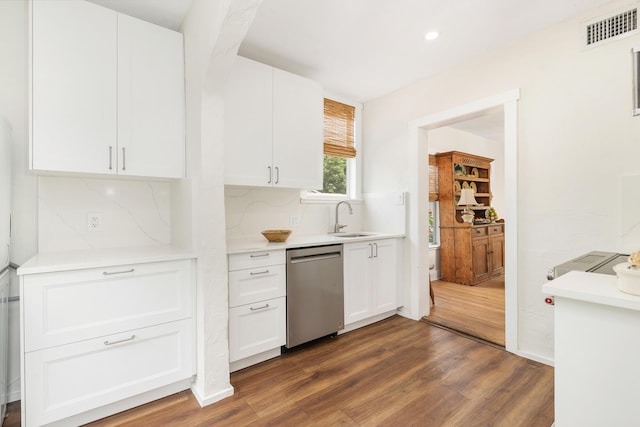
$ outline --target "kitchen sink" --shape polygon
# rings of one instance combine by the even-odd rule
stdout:
[[[329,233],[332,235],[336,237],[349,238],[361,237],[374,236],[376,235],[376,233],[362,232],[356,232],[352,233]]]

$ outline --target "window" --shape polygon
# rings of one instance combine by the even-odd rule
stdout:
[[[429,163],[429,205],[428,220],[429,242],[429,246],[437,246],[439,243],[439,206],[437,201],[438,199],[438,174],[437,163],[435,155],[430,154],[428,159]]]
[[[439,244],[438,221],[438,202],[429,202],[428,222],[429,240],[429,246],[436,246]]]
[[[350,195],[349,186],[350,182],[349,173],[351,168],[350,159],[355,159],[356,155],[355,144],[355,119],[356,107],[330,99],[324,98],[324,157],[323,194]]]

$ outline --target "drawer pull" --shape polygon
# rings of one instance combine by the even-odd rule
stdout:
[[[253,258],[268,257],[269,255],[268,251],[267,253],[261,254],[251,254],[250,257]]]
[[[131,337],[115,341],[104,341],[104,345],[107,346],[113,345],[130,341],[134,340],[136,336],[135,335],[135,334],[131,336]]]
[[[269,308],[269,304],[268,303],[265,305],[260,307],[254,308],[255,307],[250,307],[250,310],[253,311],[263,310],[264,309]]]
[[[108,272],[103,272],[103,275],[107,276],[110,275],[114,275],[121,274],[130,273],[134,272],[134,268],[130,268],[132,269],[122,271]]]
[[[271,271],[268,270],[264,270],[266,271],[254,272],[250,272],[250,275],[258,275],[267,274]]]

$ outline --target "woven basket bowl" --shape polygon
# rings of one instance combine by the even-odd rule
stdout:
[[[285,242],[291,234],[292,230],[265,230],[261,232],[266,239],[270,242]]]

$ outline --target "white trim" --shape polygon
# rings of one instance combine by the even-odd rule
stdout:
[[[380,321],[400,313],[395,310],[376,315],[372,317],[360,320],[346,325],[342,330],[338,331],[338,335],[344,334]]]
[[[210,405],[219,401],[234,394],[234,388],[235,387],[231,386],[206,397],[201,395],[198,388],[194,384],[191,388],[191,390],[201,408]]]
[[[500,109],[504,111],[505,127],[505,196],[506,202],[505,225],[505,329],[506,349],[515,354],[518,350],[518,285],[517,186],[517,101],[520,97],[520,90],[516,89],[413,120],[409,124],[410,137],[409,148],[409,157],[414,160],[409,167],[409,175],[410,191],[417,201],[410,204],[409,214],[408,239],[404,239],[409,246],[408,253],[411,259],[409,277],[409,304],[404,308],[409,310],[406,316],[417,320],[431,311],[428,296],[429,285],[428,254],[428,230],[426,222],[428,205],[428,167],[423,160],[427,158],[428,148],[428,130],[450,125],[454,123],[483,115],[490,111]]]
[[[510,351],[514,354],[521,357],[541,363],[549,366],[553,367],[555,366],[554,361],[553,359],[552,359],[535,354],[527,352],[519,351]]]

